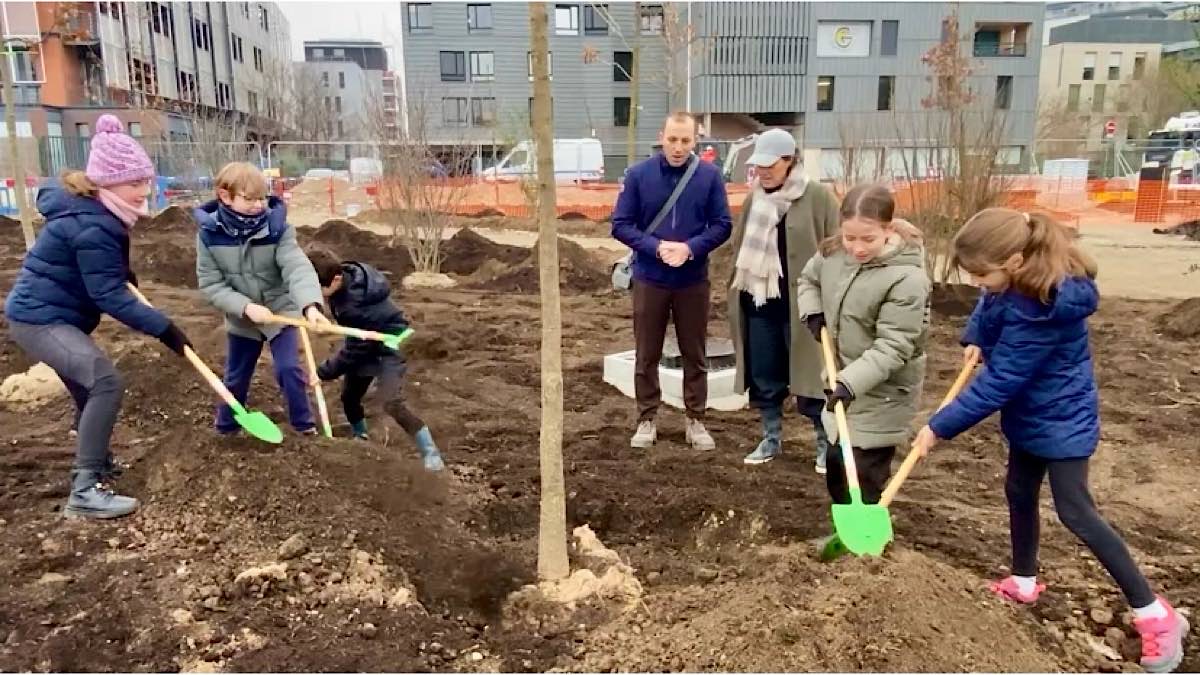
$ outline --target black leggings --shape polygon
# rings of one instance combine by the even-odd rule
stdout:
[[[1038,570],[1039,526],[1039,492],[1043,480],[1048,473],[1056,512],[1061,522],[1074,534],[1085,543],[1117,583],[1133,608],[1145,607],[1156,600],[1147,581],[1138,568],[1123,541],[1101,517],[1088,490],[1088,459],[1049,460],[1014,448],[1010,450],[1005,490],[1009,506],[1014,576],[1036,576]]]
[[[863,503],[874,504],[878,503],[890,476],[891,466],[896,450],[895,446],[877,448],[853,448],[854,457]],[[845,466],[840,445],[831,439],[828,451],[826,476],[827,488],[834,504],[851,504]]]
[[[388,414],[411,436],[415,436],[426,424],[406,406],[403,396],[403,380],[405,373],[404,364],[392,359],[384,359],[380,365],[377,386],[377,396],[382,402],[381,408]],[[349,422],[353,424],[365,419],[366,413],[362,402],[375,376],[348,374],[345,378],[341,397],[345,413]]]

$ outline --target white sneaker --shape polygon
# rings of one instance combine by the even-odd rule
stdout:
[[[657,437],[657,433],[656,426],[654,421],[644,421],[639,423],[636,431],[631,440],[631,447],[640,449],[649,448],[655,444]]]
[[[715,441],[700,421],[687,418],[685,437],[687,442],[696,450],[707,451],[715,449]]]

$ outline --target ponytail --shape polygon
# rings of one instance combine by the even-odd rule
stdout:
[[[77,196],[90,197],[94,197],[97,193],[98,188],[93,182],[83,171],[75,169],[67,169],[62,172],[60,179],[67,191]]]

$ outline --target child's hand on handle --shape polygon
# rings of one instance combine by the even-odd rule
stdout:
[[[919,457],[926,457],[932,448],[938,443],[939,439],[929,426],[925,425],[919,432],[913,444],[913,450],[917,452]]]
[[[804,322],[818,344],[821,340],[821,332],[826,326],[826,320],[823,313],[815,313],[804,318]]]
[[[304,311],[305,318],[312,324],[329,324],[330,322],[321,311],[320,307],[315,304],[311,304]]]
[[[842,402],[843,406],[843,410],[848,411],[851,402],[855,398],[853,394],[846,385],[839,382],[835,390],[826,392],[827,398],[826,410],[830,412],[835,412],[837,402]]]
[[[967,345],[964,349],[963,355],[964,363],[972,363],[970,362],[982,363],[983,361],[982,351],[980,347],[976,345]]]
[[[184,356],[185,347],[192,347],[192,344],[186,335],[172,322],[168,324],[167,328],[164,332],[157,336],[160,341],[179,356]]]
[[[257,324],[263,324],[268,322],[273,316],[271,310],[264,306],[255,303],[251,303],[245,306],[244,317]]]

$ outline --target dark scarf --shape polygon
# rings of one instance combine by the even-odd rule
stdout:
[[[230,236],[240,239],[248,238],[266,225],[270,211],[266,209],[256,215],[249,215],[238,213],[218,199],[218,209],[216,219],[221,228]]]

